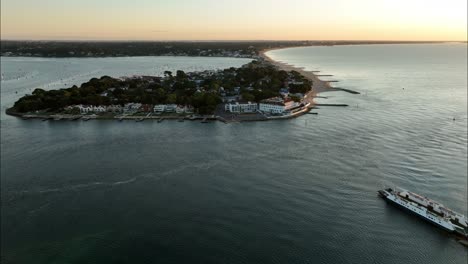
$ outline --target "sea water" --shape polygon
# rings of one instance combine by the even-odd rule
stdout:
[[[1,58],[1,70],[5,77],[1,84],[1,231],[2,263],[235,263],[467,263],[467,251],[446,233],[388,204],[377,196],[377,190],[386,187],[399,186],[430,197],[463,214],[467,215],[467,107],[466,44],[438,44],[434,45],[375,45],[296,48],[270,51],[272,58],[324,74],[332,74],[337,86],[359,91],[360,96],[338,91],[320,94],[319,102],[350,104],[347,108],[325,107],[315,110],[319,115],[305,115],[295,119],[269,122],[225,124],[221,123],[177,122],[57,121],[23,120],[5,115],[4,110],[20,97],[38,87],[60,88],[105,75],[160,74],[165,70],[214,69],[241,65],[249,61],[224,58],[157,58],[153,57],[86,59]]]

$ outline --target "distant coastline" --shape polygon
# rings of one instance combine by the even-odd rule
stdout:
[[[262,51],[269,49],[318,46],[353,45],[405,44],[428,44],[445,43],[448,41],[348,41],[344,40],[340,41],[321,40],[317,41],[234,41],[229,42],[211,41],[196,42],[180,41],[168,41],[162,42],[140,41],[126,42],[116,41],[27,41],[1,40],[1,56],[10,57],[39,57],[62,58],[86,57],[90,58],[115,57],[152,56],[186,56],[250,58],[257,59]]]

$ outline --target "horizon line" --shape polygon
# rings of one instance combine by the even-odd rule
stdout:
[[[209,40],[153,40],[136,39],[134,40],[116,39],[115,40],[109,39],[16,39],[12,38],[10,39],[0,39],[0,41],[16,41],[35,42],[33,41],[42,42],[431,42],[435,43],[452,42],[468,42],[468,40],[377,40],[367,39],[357,40],[335,39],[315,39],[317,40],[310,39],[296,40],[274,39],[270,40],[266,39],[250,39],[228,40],[219,40],[215,39]]]

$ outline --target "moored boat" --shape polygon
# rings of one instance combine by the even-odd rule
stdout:
[[[386,200],[417,215],[427,221],[435,225],[452,233],[454,233],[468,239],[468,222],[465,216],[449,209],[442,204],[420,195],[400,188],[393,189],[391,188],[378,191],[379,195]]]

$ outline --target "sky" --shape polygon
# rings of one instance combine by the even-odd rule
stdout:
[[[416,40],[467,41],[467,0],[231,0],[1,0],[1,39],[38,40]]]

